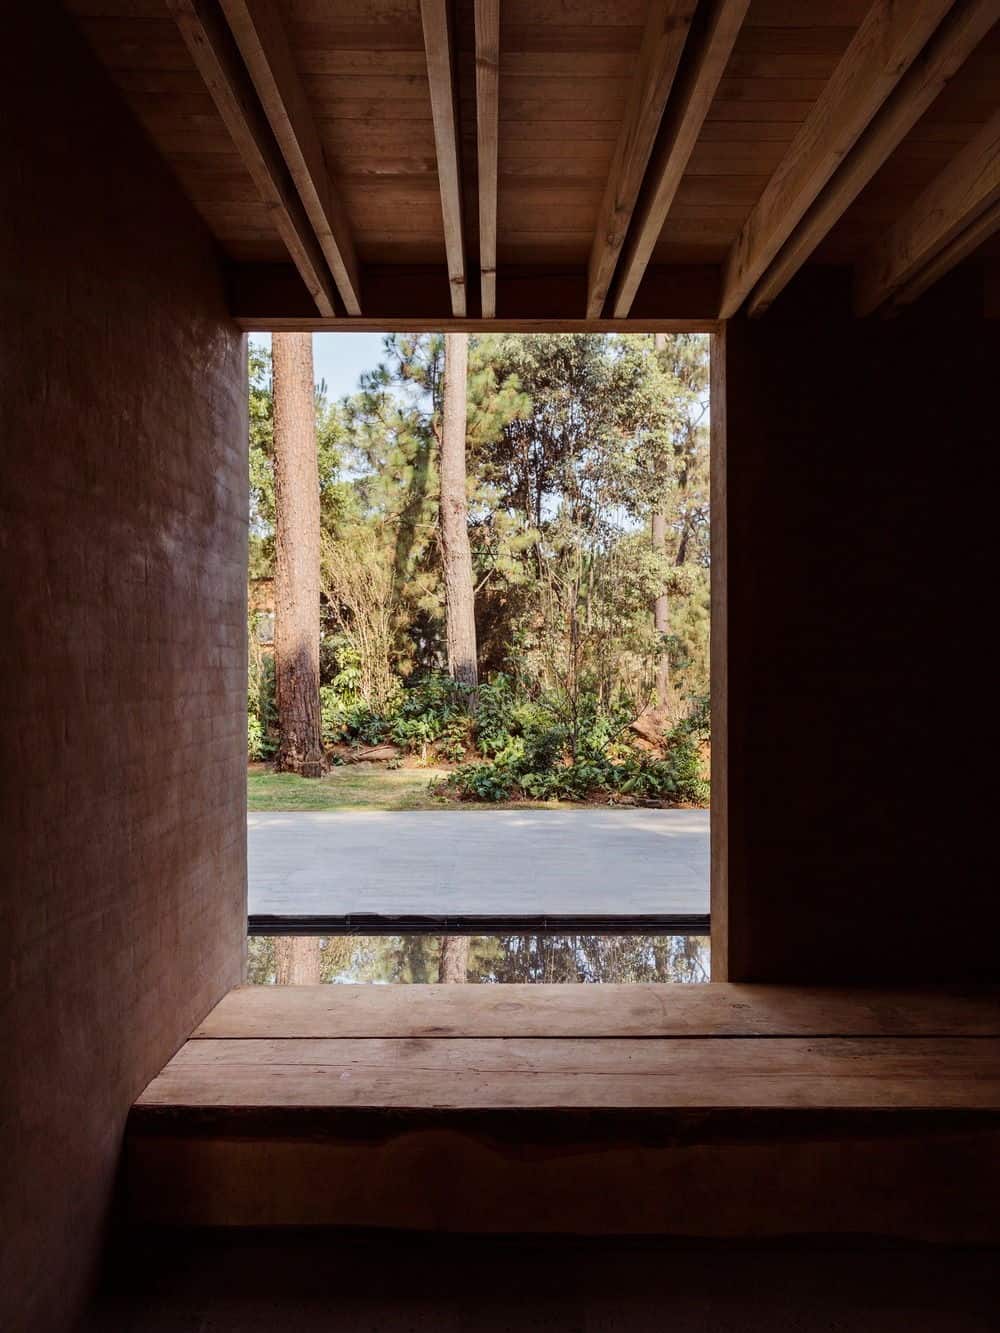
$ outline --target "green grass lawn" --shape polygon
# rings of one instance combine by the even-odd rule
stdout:
[[[407,769],[389,770],[376,765],[360,764],[334,768],[322,779],[306,779],[292,774],[276,773],[256,765],[248,772],[248,810],[252,812],[275,811],[354,809],[381,810],[420,810],[441,809],[447,804],[429,794],[428,786],[445,775],[441,769]]]
[[[447,770],[409,768],[390,770],[381,765],[363,763],[332,768],[322,779],[305,779],[292,774],[278,774],[261,764],[253,764],[248,771],[248,812],[322,811],[342,809],[403,811],[407,810],[534,809],[588,808],[561,801],[516,801],[500,803],[459,802],[437,798],[428,791],[430,785],[446,775]]]

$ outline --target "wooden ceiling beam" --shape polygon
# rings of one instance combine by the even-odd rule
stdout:
[[[452,312],[459,319],[467,314],[465,250],[463,227],[461,182],[454,52],[448,0],[419,0],[430,93]]]
[[[894,309],[910,303],[1000,231],[1000,200],[978,217],[969,227],[946,246],[922,269],[894,293],[891,304]]]
[[[499,107],[500,0],[475,0],[475,40],[479,237],[482,318],[489,319],[495,318],[496,304]]]
[[[749,7],[750,0],[716,0],[711,6],[697,55],[682,73],[668,103],[661,138],[662,142],[648,174],[648,195],[629,237],[621,263],[613,310],[615,318],[627,317],[670,209]]]
[[[859,138],[952,7],[956,0],[875,0],[760,197],[730,251],[725,268],[720,318],[729,318],[737,312]]]
[[[348,222],[330,180],[322,145],[280,16],[272,0],[221,0],[222,8],[244,60],[278,144],[349,316],[361,314],[361,287],[359,270]]]
[[[697,5],[697,0],[651,0],[635,73],[604,192],[588,266],[587,319],[598,319],[601,315],[628,230]]]
[[[845,161],[790,238],[751,295],[748,311],[752,316],[764,313],[939,95],[1000,18],[999,0],[959,0]]]
[[[1000,109],[940,173],[889,230],[878,246],[858,266],[855,287],[855,312],[862,316],[882,307],[912,300],[992,234],[1000,217]]]
[[[215,0],[167,0],[173,18],[236,147],[320,315],[328,318],[337,314],[334,283],[316,237],[259,102],[232,35]]]

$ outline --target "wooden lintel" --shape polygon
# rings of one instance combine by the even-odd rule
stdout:
[[[359,270],[348,223],[331,183],[320,139],[280,16],[272,0],[221,0],[221,5],[251,77],[283,157],[294,182],[348,314],[357,316],[361,311]]]
[[[496,297],[499,109],[500,0],[475,0],[475,37],[479,244],[481,286],[481,314],[486,320],[496,316]]]
[[[629,227],[697,5],[697,0],[651,0],[636,69],[603,196],[589,261],[586,311],[588,319],[600,318]]]
[[[452,315],[446,273],[438,267],[375,266],[364,269],[365,308],[363,317],[318,319],[301,280],[291,265],[249,264],[233,266],[228,270],[231,314],[248,331],[313,331],[347,329],[395,332],[457,328],[476,330],[555,332],[614,331],[711,332],[716,326],[714,312],[718,305],[719,271],[715,266],[649,266],[629,319],[584,320],[579,314],[585,297],[586,275],[582,270],[557,275],[542,269],[505,270],[497,279],[497,317],[472,320]]]
[[[232,35],[215,0],[168,0],[169,7],[184,41],[240,155],[320,315],[329,319],[336,314],[334,283],[316,237],[259,102]]]
[[[720,318],[729,318],[740,308],[877,112],[907,71],[956,0],[875,0],[830,78],[753,209],[731,249],[725,269]]]
[[[680,75],[669,102],[660,136],[661,144],[648,172],[646,199],[631,231],[620,266],[613,307],[615,318],[627,317],[659,237],[746,14],[750,0],[717,0],[710,12],[697,53]]]
[[[793,277],[963,65],[968,57],[996,24],[1000,11],[997,0],[959,0],[854,148],[785,245],[752,294],[747,310],[752,316],[764,313]]]
[[[465,249],[463,228],[460,159],[453,45],[448,0],[421,0],[420,6],[432,112],[452,312],[456,318],[465,317],[467,310]]]
[[[912,300],[993,233],[999,220],[996,209],[1000,199],[1000,113],[999,109],[957,156],[946,166],[889,230],[881,242],[859,265],[855,285],[855,312],[862,316],[888,304]]]

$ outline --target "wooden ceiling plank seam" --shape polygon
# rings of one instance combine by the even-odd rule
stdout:
[[[741,230],[726,260],[719,318],[729,318],[737,312],[849,152],[953,6],[956,0],[874,0],[820,97],[810,108],[787,152]]]
[[[448,0],[419,0],[428,74],[449,282],[453,315],[461,319],[467,312],[465,247],[464,243],[459,135],[454,63],[454,49]]]
[[[361,291],[360,274],[350,229],[340,200],[333,188],[320,138],[281,18],[272,0],[220,0],[222,9],[242,55],[266,115],[349,316],[361,314]]]
[[[651,0],[638,60],[605,189],[589,258],[586,313],[589,320],[601,316],[638,198],[697,5],[697,0]]]
[[[1000,199],[1000,109],[954,159],[934,179],[905,212],[893,224],[877,246],[857,265],[855,285],[855,313],[861,317],[895,300],[898,292],[911,300],[951,266],[946,261],[957,262],[991,234],[982,230],[995,220],[995,208]],[[933,277],[921,284],[920,275],[933,265]]]
[[[170,12],[243,161],[249,171],[272,220],[321,316],[332,319],[337,313],[333,279],[294,186],[223,16],[214,0],[167,0]]]
[[[688,64],[668,102],[664,124],[663,147],[650,167],[648,194],[635,225],[630,231],[619,271],[618,285],[614,298],[613,313],[616,318],[627,317],[698,139],[749,8],[750,0],[717,0],[711,11],[697,57]]]
[[[751,295],[747,311],[752,317],[764,313],[900,145],[1000,18],[999,0],[961,0],[924,49],[786,243]]]
[[[500,0],[475,0],[475,68],[481,307],[482,318],[494,319],[496,311],[497,227],[499,168],[499,74],[500,52]]]

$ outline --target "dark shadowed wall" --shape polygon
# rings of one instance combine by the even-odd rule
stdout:
[[[0,1324],[6,1332],[68,1328],[93,1269],[114,1180],[128,1106],[223,992],[241,978],[245,887],[245,568],[247,505],[244,344],[226,315],[216,259],[206,234],[57,5],[38,1],[10,8],[4,32],[10,59],[3,82],[0,361],[3,401],[0,464],[2,803],[2,1124]]]
[[[728,708],[728,754],[719,788],[729,835],[728,924],[719,911],[720,944],[728,944],[731,980],[960,981],[998,976],[1000,918],[994,857],[987,854],[992,826],[992,697],[995,691],[993,533],[996,527],[997,377],[1000,372],[1000,322],[983,319],[983,275],[973,264],[895,319],[852,320],[847,286],[838,273],[803,281],[762,320],[731,320],[712,413],[725,418],[727,452],[713,519],[728,566],[727,590],[712,629],[728,650],[728,681],[720,680],[717,707]]]

